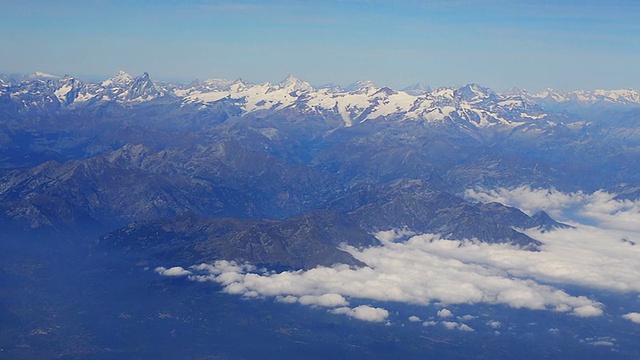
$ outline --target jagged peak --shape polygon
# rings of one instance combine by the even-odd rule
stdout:
[[[232,82],[232,85],[249,86],[253,84],[251,83],[246,81],[241,78],[239,78]]]
[[[386,86],[381,88],[372,95],[374,96],[381,95],[386,96],[390,96],[396,94],[397,94],[397,92]]]
[[[291,74],[289,74],[284,80],[280,82],[280,85],[286,85],[299,83],[303,81]]]
[[[138,163],[142,161],[147,156],[152,153],[152,149],[144,145],[140,144],[132,145],[134,144],[125,144],[124,146],[110,153],[105,155],[106,160],[112,163],[119,162],[134,163]]]
[[[427,94],[431,97],[436,97],[443,98],[441,97],[447,98],[451,98],[452,100],[454,93],[454,89],[453,89],[449,87],[438,87]]]
[[[161,88],[157,87],[153,80],[150,79],[150,75],[145,71],[143,74],[135,78],[133,82],[130,85],[128,92],[125,97],[130,100],[138,100],[146,98],[153,98],[162,95]]]
[[[143,74],[134,78],[132,86],[149,84],[151,86],[155,86],[155,83],[151,79],[149,73],[145,72]]]
[[[455,90],[455,94],[466,100],[471,101],[477,101],[489,98],[496,95],[490,88],[481,86],[475,83],[470,83]]]
[[[492,92],[494,91],[487,87],[482,86],[476,83],[470,83],[468,84],[463,86],[459,88],[460,90],[465,89],[467,89],[475,92],[488,93],[494,93]]]

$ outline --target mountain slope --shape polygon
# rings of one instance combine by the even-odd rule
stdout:
[[[284,267],[296,269],[310,268],[320,265],[329,266],[339,263],[357,266],[365,265],[337,247],[343,244],[358,246],[371,246],[377,244],[377,240],[354,224],[345,220],[340,214],[326,211],[319,211],[280,220],[251,220],[202,218],[188,213],[173,218],[133,223],[119,230],[110,233],[101,238],[98,243],[102,248],[123,250],[130,256],[135,256],[148,262],[169,261],[178,261],[188,263],[210,262],[216,259],[229,259],[274,267]]]

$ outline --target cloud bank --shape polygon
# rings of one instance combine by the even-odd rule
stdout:
[[[363,249],[348,247],[343,248],[369,267],[353,269],[348,266],[320,267],[305,271],[274,272],[252,266],[224,260],[188,267],[157,268],[157,272],[166,276],[186,276],[193,281],[212,281],[220,284],[225,292],[246,297],[272,297],[281,302],[328,308],[332,313],[345,315],[365,321],[382,322],[389,318],[388,310],[368,304],[350,308],[350,302],[398,302],[422,305],[437,304],[498,304],[518,308],[553,311],[579,317],[601,316],[605,310],[605,305],[584,295],[568,293],[561,288],[567,284],[589,288],[640,293],[640,246],[633,245],[640,240],[640,214],[638,201],[618,200],[615,195],[602,192],[566,194],[554,191],[520,188],[513,190],[498,189],[492,192],[468,192],[469,196],[486,201],[500,201],[508,205],[516,205],[530,212],[542,210],[565,217],[573,213],[592,220],[599,226],[588,226],[572,221],[573,228],[550,231],[529,230],[527,234],[544,243],[536,253],[506,244],[492,244],[461,240],[442,239],[434,234],[416,235],[407,231],[393,230],[377,233],[381,245]],[[454,315],[444,307],[438,313],[444,326],[464,331],[473,331],[464,324],[446,320]],[[623,317],[635,322],[638,313],[629,313]]]
[[[603,191],[598,191],[591,194],[586,194],[582,192],[568,193],[563,193],[554,189],[532,189],[526,186],[513,189],[500,188],[495,190],[468,190],[464,193],[468,198],[485,203],[492,202],[497,202],[518,208],[530,215],[540,211],[545,211],[555,218],[562,220],[582,220],[591,222],[600,228],[615,230],[623,230],[635,232],[640,232],[640,200],[620,199],[617,195]]]

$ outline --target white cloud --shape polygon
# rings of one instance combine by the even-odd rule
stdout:
[[[453,313],[449,310],[445,308],[443,309],[442,309],[437,312],[437,316],[440,317],[445,318],[452,317],[453,315]]]
[[[590,345],[597,346],[602,346],[611,347],[615,346],[615,342],[616,340],[615,338],[607,337],[594,337],[592,338],[586,338],[585,340],[581,340],[581,342],[585,342]]]
[[[513,189],[500,188],[495,190],[476,190],[470,189],[465,192],[465,196],[484,203],[497,202],[507,205],[516,207],[530,215],[543,210],[553,216],[558,216],[562,210],[579,203],[583,202],[585,195],[581,192],[567,194],[553,189],[549,190],[545,189],[532,189],[527,186],[523,186]]]
[[[629,320],[635,323],[640,324],[640,313],[636,312],[632,312],[625,314],[621,317],[627,320]]]
[[[391,230],[376,232],[375,237],[387,242],[392,242],[402,238],[412,236],[417,234],[415,232],[407,229],[391,229]]]
[[[597,222],[598,226],[610,229],[618,229],[632,231],[640,231],[640,199],[635,201],[629,200],[614,200],[615,195],[600,191],[591,195],[588,199],[589,201],[580,209],[579,214]]]
[[[565,220],[580,217],[596,223],[598,227],[639,232],[640,228],[640,199],[633,200],[625,199],[616,199],[616,194],[609,193],[604,191],[597,191],[591,194],[586,194],[582,192],[568,193],[563,193],[556,190],[538,189],[532,189],[526,186],[513,189],[500,188],[495,190],[468,190],[464,193],[467,197],[484,203],[497,202],[518,208],[530,215],[541,210],[548,212],[551,216],[561,220]]]
[[[343,307],[337,308],[331,311],[332,313],[339,314],[344,314],[350,317],[365,321],[374,322],[381,322],[387,319],[389,315],[389,313],[386,309],[373,307],[366,305],[362,305],[352,309],[347,307]]]
[[[294,303],[298,302],[298,297],[290,295],[286,296],[278,296],[276,297],[276,301],[284,303]]]
[[[456,329],[462,331],[470,332],[475,331],[474,329],[467,325],[466,324],[448,321],[442,321],[441,324],[446,328],[450,330],[452,330]]]
[[[166,276],[182,276],[189,275],[192,273],[189,271],[181,267],[177,266],[176,267],[172,267],[168,269],[161,267],[156,268],[155,271],[160,274]]]
[[[437,322],[435,321],[429,320],[431,321],[426,321],[422,323],[423,326],[428,327],[437,325]]]
[[[411,322],[418,322],[423,321],[417,316],[411,316],[407,319]]]
[[[502,325],[500,321],[496,321],[495,320],[491,321],[488,321],[487,324],[490,327],[495,329],[501,327],[501,325]]]
[[[305,295],[301,296],[298,300],[299,303],[305,305],[314,305],[326,307],[341,307],[346,306],[349,304],[346,300],[342,295],[333,293],[318,295]]]
[[[599,316],[603,314],[603,310],[601,308],[590,305],[586,305],[584,306],[578,307],[573,310],[572,314],[579,317],[592,317]]]
[[[599,341],[595,341],[588,344],[590,344],[594,346],[605,346],[610,347],[615,345],[612,341],[602,340],[597,340]]]
[[[355,257],[369,264],[370,268],[353,269],[345,265],[330,268],[320,267],[309,270],[277,273],[259,272],[250,267],[226,261],[218,261],[211,265],[200,265],[193,267],[192,271],[201,271],[191,277],[195,280],[215,281],[224,286],[224,291],[233,294],[243,295],[254,292],[264,296],[316,296],[307,298],[301,302],[311,305],[320,305],[320,297],[327,293],[343,296],[334,305],[329,301],[323,302],[324,306],[343,306],[349,297],[382,301],[394,301],[421,304],[428,304],[435,301],[454,304],[461,303],[479,303],[506,304],[515,308],[548,309],[567,312],[577,307],[589,305],[599,308],[599,304],[584,297],[575,297],[550,286],[540,284],[530,279],[520,279],[509,274],[509,268],[495,259],[510,259],[507,265],[515,261],[518,266],[519,257],[535,254],[504,245],[477,244],[440,239],[432,235],[415,236],[404,243],[387,243],[383,242],[384,246],[358,250],[352,248],[348,249]],[[501,258],[495,255],[507,255]]]
[[[458,327],[458,323],[449,321],[444,321],[440,323],[446,328],[450,330],[452,330]]]
[[[347,246],[343,249],[370,266],[356,269],[343,265],[277,273],[225,260],[193,266],[188,271],[179,267],[157,271],[165,276],[183,274],[196,281],[213,281],[222,285],[225,292],[248,297],[274,297],[277,301],[342,309],[334,311],[356,317],[356,309],[347,308],[350,299],[401,302],[422,305],[437,303],[444,305],[481,303],[502,304],[515,308],[555,311],[581,317],[602,315],[604,305],[589,297],[570,294],[561,289],[566,284],[578,285],[582,287],[640,293],[640,244],[640,234],[627,219],[635,220],[638,212],[638,201],[616,200],[613,195],[602,192],[565,194],[556,191],[536,190],[520,188],[513,191],[502,189],[487,193],[469,192],[477,198],[490,199],[499,197],[507,202],[526,204],[532,209],[543,209],[561,214],[572,213],[607,225],[599,227],[582,225],[574,222],[575,228],[548,231],[528,230],[527,235],[544,242],[539,251],[528,251],[506,244],[492,244],[459,240],[446,240],[432,234],[414,235],[406,230],[393,230],[377,233],[381,246],[359,249]],[[451,311],[442,308],[438,313],[439,318]],[[404,241],[396,243],[396,239],[410,237]]]
[[[458,328],[459,330],[464,331],[470,332],[475,331],[474,329],[469,326],[465,324],[460,324]]]

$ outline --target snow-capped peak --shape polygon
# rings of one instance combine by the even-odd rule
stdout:
[[[427,84],[423,83],[416,83],[418,84],[411,85],[404,88],[401,90],[411,95],[417,96],[426,94],[427,93],[431,91],[431,89]]]
[[[581,90],[569,91],[555,90],[550,87],[545,90],[533,93],[529,93],[525,91],[521,92],[522,97],[529,99],[530,101],[537,102],[545,106],[555,107],[560,104],[564,104],[568,105],[581,107],[597,105],[613,105],[630,106],[635,107],[640,105],[640,94],[637,90],[631,89],[607,90]]]
[[[58,106],[73,109],[94,104],[113,101],[132,105],[157,99],[167,102],[180,101],[182,106],[204,109],[220,101],[226,101],[225,106],[235,106],[241,115],[257,111],[278,111],[286,109],[341,119],[345,126],[351,126],[367,121],[382,119],[412,120],[432,122],[447,121],[466,121],[470,124],[481,127],[499,124],[510,126],[548,117],[545,109],[555,111],[568,107],[585,109],[592,106],[615,106],[640,107],[640,93],[634,89],[579,91],[558,91],[550,89],[537,93],[529,93],[524,90],[512,89],[501,95],[476,84],[470,84],[459,87],[442,87],[428,92],[425,86],[415,86],[427,92],[421,94],[413,94],[407,91],[395,91],[387,87],[379,87],[370,81],[358,81],[345,89],[323,87],[316,89],[306,82],[291,75],[278,84],[255,84],[241,80],[211,79],[179,87],[155,83],[146,72],[135,78],[121,70],[115,75],[101,83],[86,83],[69,76],[54,79],[32,78],[20,84],[20,90],[7,89],[15,99],[42,94],[56,97]]]
[[[38,71],[37,71],[30,75],[29,74],[29,78],[51,79],[58,79],[61,77],[54,75]]]
[[[514,87],[507,89],[503,94],[503,95],[508,96],[524,96],[527,94],[526,90],[521,89],[516,87]]]
[[[398,93],[396,92],[390,88],[385,86],[381,88],[372,95],[375,96],[383,96],[387,97]]]
[[[375,93],[380,88],[375,85],[373,81],[367,80],[365,81],[358,81],[346,87],[345,90],[351,92],[364,94]]]
[[[468,101],[473,102],[481,101],[489,98],[494,95],[493,91],[488,88],[485,88],[477,84],[473,83],[464,86],[456,90],[455,93],[459,96]]]
[[[316,90],[310,84],[299,79],[292,75],[289,75],[288,77],[278,84],[279,88],[288,90],[293,91],[310,92]]]
[[[161,91],[150,78],[149,74],[145,72],[140,76],[135,78],[131,84],[129,89],[125,96],[126,99],[131,100],[142,101],[151,99],[156,97],[162,95]]]
[[[102,86],[107,87],[111,86],[116,87],[122,87],[128,85],[134,81],[134,77],[125,72],[121,70],[120,70],[113,76],[102,83]]]
[[[66,75],[57,81],[58,87],[54,92],[54,93],[61,103],[68,106],[73,103],[78,96],[81,88],[83,87],[83,83],[71,76]]]
[[[237,92],[244,90],[254,85],[253,83],[247,82],[242,79],[243,78],[238,78],[238,79],[232,82],[229,86],[229,87],[232,91]]]
[[[223,79],[213,78],[212,79],[208,79],[197,85],[203,87],[214,90],[212,89],[218,90],[227,89],[235,82],[227,79]]]

